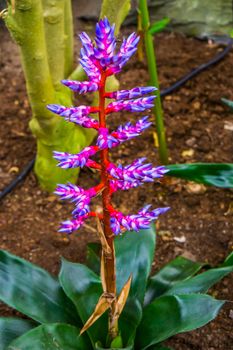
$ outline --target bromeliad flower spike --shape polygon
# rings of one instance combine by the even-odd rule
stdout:
[[[146,162],[146,158],[141,158],[126,166],[116,165],[109,161],[109,150],[132,138],[138,136],[151,125],[148,116],[144,116],[133,124],[129,122],[118,127],[116,131],[110,132],[106,122],[107,116],[119,111],[142,112],[152,107],[155,96],[143,96],[154,92],[156,87],[137,87],[130,90],[125,90],[110,92],[105,91],[106,81],[108,77],[119,72],[136,50],[139,39],[135,33],[124,39],[118,52],[115,52],[116,46],[116,39],[114,35],[114,28],[105,17],[96,26],[96,34],[94,44],[86,33],[81,33],[80,38],[83,46],[81,50],[81,57],[80,61],[90,81],[82,82],[63,80],[62,83],[79,94],[98,91],[99,97],[99,105],[94,107],[89,106],[65,107],[58,105],[48,105],[49,110],[65,118],[68,122],[72,122],[87,128],[93,128],[97,130],[98,134],[96,145],[87,147],[77,154],[72,154],[61,152],[54,152],[54,157],[59,161],[58,165],[64,169],[85,166],[96,169],[101,173],[101,181],[98,186],[88,189],[84,189],[72,184],[58,186],[55,193],[63,199],[67,199],[74,202],[75,208],[72,213],[73,219],[62,223],[60,231],[70,233],[80,228],[88,218],[98,217],[102,225],[103,235],[101,243],[103,247],[102,258],[102,276],[104,293],[83,330],[85,330],[100,316],[99,305],[103,306],[104,300],[108,299],[105,310],[109,308],[109,333],[110,339],[116,338],[118,334],[119,300],[116,295],[115,256],[114,249],[114,236],[123,233],[125,229],[137,231],[149,228],[152,221],[156,220],[160,214],[165,213],[169,208],[151,209],[151,205],[147,205],[135,214],[126,215],[114,208],[111,202],[111,195],[118,190],[127,190],[162,177],[167,170],[163,166],[155,167]],[[91,199],[101,193],[103,209],[102,213],[91,212],[90,205]],[[99,151],[101,160],[100,164],[90,158]],[[89,116],[94,113],[98,113],[99,121]],[[116,100],[106,106],[106,99]]]

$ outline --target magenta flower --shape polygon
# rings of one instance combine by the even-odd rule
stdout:
[[[137,87],[127,90],[105,92],[105,84],[108,76],[118,73],[129,59],[136,51],[139,38],[135,33],[124,39],[118,52],[116,52],[116,39],[114,35],[114,26],[105,18],[96,25],[96,34],[94,43],[86,33],[79,34],[82,44],[80,61],[90,81],[81,82],[66,80],[61,81],[65,86],[80,94],[99,91],[99,105],[94,107],[89,106],[67,107],[53,104],[48,105],[48,109],[62,117],[66,120],[87,128],[93,128],[97,130],[98,134],[96,145],[87,147],[77,154],[72,154],[65,152],[54,152],[54,158],[58,161],[58,165],[64,169],[87,166],[101,172],[101,181],[99,185],[88,190],[69,183],[65,185],[58,185],[55,193],[63,199],[74,202],[73,219],[65,221],[61,224],[60,232],[70,233],[80,228],[89,217],[97,216],[103,223],[106,237],[112,237],[112,232],[116,235],[126,230],[137,230],[149,228],[151,222],[157,219],[159,215],[165,213],[169,208],[150,209],[149,204],[135,214],[125,215],[113,208],[111,201],[111,195],[118,190],[129,190],[160,178],[168,171],[164,166],[155,167],[151,164],[145,162],[147,158],[140,158],[125,166],[112,164],[109,160],[109,149],[113,148],[128,140],[138,136],[151,125],[148,115],[143,117],[134,123],[129,122],[124,125],[120,125],[115,131],[110,132],[106,123],[106,116],[111,113],[124,111],[135,112],[142,112],[152,107],[155,95],[145,96],[154,92],[156,88],[152,86],[148,87]],[[103,203],[103,213],[91,212],[90,205],[92,198],[100,194],[102,195]],[[101,162],[91,159],[98,152],[101,157]],[[99,113],[99,121],[89,116],[93,113]],[[106,105],[107,98],[116,100]]]

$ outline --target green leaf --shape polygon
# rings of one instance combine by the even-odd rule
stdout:
[[[114,242],[115,246],[116,258],[117,292],[119,293],[132,272],[133,278],[130,290],[130,296],[138,298],[142,304],[144,298],[146,281],[147,281],[150,271],[154,256],[155,244],[155,239],[156,235],[154,226],[151,226],[151,228],[147,230],[141,230],[138,232],[132,231],[126,232],[122,235],[115,238]],[[101,245],[98,243],[89,243],[88,246],[87,265],[94,271],[100,271],[100,255]]]
[[[221,98],[221,101],[232,110],[233,110],[233,101],[223,98]]]
[[[233,252],[231,252],[225,260],[223,264],[223,266],[233,266]]]
[[[115,350],[113,349],[122,350],[134,350],[134,346],[133,344],[123,348],[122,347],[118,348],[120,347],[115,348],[111,346],[111,348],[103,348],[101,344],[100,343],[96,343],[95,345],[95,349],[98,350]]]
[[[184,257],[179,256],[167,264],[162,269],[149,279],[147,288],[145,298],[144,304],[147,305],[156,298],[160,296],[175,285],[177,282],[185,280],[189,278],[199,271],[202,268],[203,264],[196,262],[194,262]]]
[[[166,17],[161,20],[155,22],[155,23],[151,25],[149,31],[151,35],[153,35],[159,32],[163,31],[164,28],[170,23],[170,19]]]
[[[169,347],[165,346],[162,344],[158,344],[154,345],[148,348],[148,350],[173,350]]]
[[[30,321],[17,318],[0,317],[0,348],[1,350],[5,350],[6,348],[12,341],[36,326],[36,324]]]
[[[120,328],[122,332],[123,339],[129,341],[133,336],[137,326],[140,321],[142,310],[141,306],[143,302],[145,291],[146,282],[148,278],[153,260],[155,247],[155,239],[156,235],[154,226],[151,226],[151,228],[147,230],[141,230],[138,232],[133,231],[125,232],[123,235],[116,237],[114,241],[116,254],[116,265],[117,287],[117,293],[119,293],[132,272],[133,277],[128,300],[120,318]],[[88,248],[89,253],[88,262],[89,267],[96,271],[96,270],[100,271],[100,260],[99,258],[101,246],[97,243],[91,243]]]
[[[70,323],[74,324],[78,322],[78,316],[74,306],[66,296],[63,291],[57,280],[44,270],[20,258],[0,249],[0,285],[5,287],[0,289],[0,300],[33,319],[41,323],[60,322]]]
[[[87,244],[87,252],[86,265],[98,275],[100,274],[100,258],[101,248],[101,244],[97,242],[92,242]]]
[[[134,337],[137,327],[141,319],[142,313],[142,308],[145,292],[146,284],[150,271],[154,256],[155,244],[155,228],[153,224],[150,229],[144,230],[140,230],[139,232],[131,231],[125,233],[115,239],[116,261],[117,290],[118,294],[131,274],[133,277],[128,299],[119,321],[119,325],[124,342],[131,342]]]
[[[62,267],[59,276],[60,282],[64,290],[68,297],[72,300],[75,305],[79,315],[81,317],[83,324],[86,322],[93,312],[101,294],[103,293],[101,282],[99,276],[98,276],[86,266],[81,264],[69,262],[63,259],[62,262]],[[104,315],[98,319],[87,331],[91,339],[93,344],[98,341],[104,344],[106,339],[107,333],[107,319]]]
[[[233,164],[229,163],[195,163],[191,164],[179,164],[167,165],[166,168],[170,171],[165,175],[184,179],[190,181],[201,183],[208,185],[211,185],[222,188],[233,188]]]
[[[186,295],[162,296],[144,308],[143,317],[139,327],[138,327],[136,339],[137,348],[141,350],[147,349],[150,346],[161,342],[176,334],[183,332],[190,331],[203,326],[215,318],[220,309],[223,305],[224,301],[215,300],[215,299],[207,295],[199,294],[190,294]]]
[[[122,236],[118,236],[115,240],[116,259],[117,279],[117,288],[118,294],[132,273],[133,276],[132,282],[130,290],[130,297],[138,299],[141,303],[143,303],[146,286],[146,282],[150,273],[152,262],[153,262],[155,246],[155,227],[151,225],[151,228],[146,230],[141,230],[138,232],[133,231],[125,232]]]
[[[211,287],[220,280],[228,274],[232,272],[233,272],[233,266],[229,266],[231,267],[223,267],[219,268],[211,269],[194,277],[176,284],[164,294],[169,295],[180,294],[201,293],[206,293],[210,287]]]
[[[79,336],[79,329],[73,326],[65,324],[49,324],[47,325],[42,325],[28,332],[17,339],[11,343],[7,350],[71,350],[91,350],[91,345],[86,335]]]

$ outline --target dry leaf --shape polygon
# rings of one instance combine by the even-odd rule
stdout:
[[[173,238],[176,242],[181,243],[185,243],[186,242],[186,238],[184,235],[180,237],[175,237]]]
[[[16,166],[14,166],[9,169],[9,173],[18,173],[19,172],[19,168]]]
[[[202,184],[195,183],[193,182],[189,182],[186,186],[185,184],[185,189],[186,189],[188,193],[195,194],[202,194],[206,192],[206,187]]]
[[[101,317],[106,310],[109,309],[114,299],[114,296],[106,293],[103,293],[99,299],[94,311],[87,321],[83,327],[80,332],[80,335],[84,333],[88,328],[96,322],[99,317]]]
[[[229,121],[225,121],[224,125],[224,129],[226,130],[233,131],[233,123]]]
[[[104,251],[105,255],[111,255],[112,251],[110,247],[109,246],[103,231],[99,218],[97,216],[96,220],[97,218],[97,232],[98,232],[102,247],[103,251]]]
[[[105,275],[105,271],[104,256],[103,252],[102,251],[101,258],[101,267],[100,274],[103,290],[105,293],[107,290],[106,279]]]
[[[184,150],[181,152],[181,156],[185,158],[188,157],[192,157],[194,154],[194,150],[192,149],[187,149],[189,150]]]
[[[158,136],[156,132],[153,132],[153,136],[154,142],[155,147],[158,148],[159,146]]]
[[[116,311],[118,316],[119,317],[124,307],[128,297],[132,280],[132,273],[129,278],[123,287],[117,299],[116,307]]]

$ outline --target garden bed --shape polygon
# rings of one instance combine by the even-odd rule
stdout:
[[[233,210],[232,191],[192,184],[179,180],[173,180],[168,183],[150,185],[115,195],[114,202],[121,211],[134,213],[145,204],[151,203],[155,206],[170,206],[171,210],[161,218],[157,226],[157,250],[153,269],[156,270],[170,260],[179,255],[183,255],[191,259],[216,265],[220,263],[233,248],[232,220]],[[220,98],[225,97],[233,100],[233,74],[232,67],[233,53],[231,52],[221,63],[188,82],[183,88],[171,95],[165,97],[163,103],[171,163],[194,162],[232,162],[233,142],[232,115],[228,109],[221,104]],[[87,226],[71,236],[67,236],[56,233],[59,222],[69,217],[70,207],[57,199],[54,195],[43,192],[39,187],[33,173],[19,186],[0,205],[1,247],[47,269],[52,273],[57,274],[61,256],[73,261],[84,262],[86,253],[86,243],[95,240],[95,221],[89,221]],[[19,61],[19,52],[6,30],[1,26],[1,42],[3,54],[0,75],[1,88],[0,169],[0,191],[4,188],[23,168],[35,155],[35,142],[28,127],[30,112],[23,75]],[[169,86],[190,70],[214,56],[222,48],[176,34],[161,34],[156,37],[159,76],[162,88]],[[175,350],[228,350],[232,342],[233,308],[231,303],[224,307],[217,319],[202,329],[174,337],[169,343]],[[147,156],[154,164],[158,164],[158,154],[155,144],[154,130],[153,126],[139,138],[128,142],[112,151],[112,158],[127,164],[137,157]],[[145,64],[139,63],[134,57],[119,76],[121,88],[127,88],[145,85],[148,79],[148,75]],[[233,300],[233,285],[231,275],[213,288],[212,294],[221,299]],[[79,184],[86,188],[98,183],[97,175],[86,169],[80,173]],[[113,129],[133,116],[125,114],[114,114],[110,122]],[[16,313],[1,305],[0,315],[11,315]],[[75,32],[91,27],[79,22]],[[96,200],[95,207],[100,204]]]

